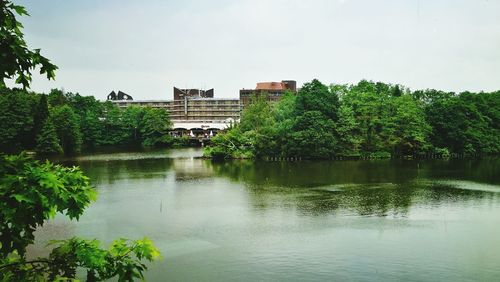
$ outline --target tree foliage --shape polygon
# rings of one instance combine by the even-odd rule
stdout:
[[[96,197],[96,191],[90,186],[88,178],[76,167],[69,168],[53,164],[47,161],[43,163],[29,158],[26,154],[0,157],[0,281],[40,281],[76,278],[78,268],[87,272],[87,281],[100,281],[116,277],[121,281],[131,281],[136,278],[143,279],[143,272],[148,268],[142,261],[151,261],[159,257],[159,253],[150,240],[146,238],[135,241],[131,241],[124,239],[115,240],[107,250],[101,249],[97,240],[88,240],[73,238],[52,243],[53,248],[48,258],[40,258],[32,260],[26,260],[26,247],[34,242],[34,233],[37,227],[42,226],[46,220],[52,218],[58,213],[64,214],[73,219],[78,219],[82,214],[84,210]]]
[[[108,250],[100,249],[98,240],[87,240],[76,238],[55,242],[49,257],[32,260],[26,260],[26,247],[33,243],[35,230],[58,213],[64,214],[73,219],[78,219],[86,207],[96,198],[96,193],[89,183],[89,179],[76,167],[69,168],[47,162],[42,163],[32,159],[23,153],[19,155],[7,156],[0,154],[0,281],[74,281],[80,268],[87,272],[87,281],[100,281],[116,277],[121,281],[131,281],[137,278],[143,279],[143,271],[147,269],[144,260],[151,261],[160,255],[149,239],[130,241],[123,239],[115,240]],[[35,146],[42,153],[58,151],[59,141],[64,149],[71,152],[78,150],[81,142],[79,129],[81,119],[68,104],[74,97],[58,91],[52,91],[48,98],[23,91],[7,89],[5,85],[5,79],[15,78],[17,83],[22,84],[24,89],[28,88],[31,80],[31,70],[40,65],[40,73],[46,73],[49,79],[53,78],[56,67],[40,54],[39,48],[32,51],[27,48],[21,30],[22,26],[16,19],[14,14],[27,15],[25,8],[13,4],[7,0],[0,0],[0,123],[2,127],[0,134],[0,148],[2,152],[19,150]]]
[[[486,93],[465,93],[457,94],[434,90],[423,90],[411,91],[403,86],[363,80],[354,85],[332,85],[328,87],[317,80],[305,83],[296,95],[287,94],[276,105],[265,101],[255,101],[243,111],[240,125],[226,133],[229,137],[219,136],[205,152],[207,156],[223,155],[228,158],[233,154],[231,148],[238,148],[238,156],[249,156],[257,158],[274,157],[327,158],[334,157],[396,157],[435,154],[445,157],[451,154],[470,156],[500,153],[500,92]],[[235,140],[242,140],[250,146],[232,146],[231,143],[236,144]]]
[[[44,132],[44,139],[39,139],[43,127],[48,120],[55,128],[59,145],[65,154],[72,154],[81,151],[79,150],[111,145],[176,146],[187,144],[184,140],[176,140],[169,135],[172,124],[168,112],[162,109],[133,106],[121,109],[109,102],[102,102],[97,100],[92,96],[82,96],[77,93],[65,92],[61,90],[53,89],[48,95],[35,93],[17,89],[12,90],[5,88],[0,90],[0,111],[4,114],[0,114],[0,125],[3,130],[0,133],[0,151],[4,152],[15,153],[25,150],[47,151],[43,147],[55,149],[47,143],[39,144],[42,140],[47,141],[48,131]],[[60,151],[48,149],[50,151]]]
[[[234,128],[236,129],[231,130],[225,134],[218,134],[211,139],[212,146],[206,148],[205,153],[215,159],[232,159],[251,158],[255,157],[255,148],[253,140],[254,136],[252,132],[248,132],[242,133],[238,128]]]
[[[1,89],[2,94],[0,96],[0,124],[1,128],[0,133],[0,148],[2,152],[14,152],[19,148],[27,148],[34,143],[34,121],[33,112],[37,103],[37,99],[25,91],[17,90]]]
[[[81,148],[82,138],[79,125],[79,121],[77,116],[74,112],[72,108],[67,105],[52,108],[50,114],[50,121],[55,127],[56,132],[61,146],[65,153],[75,153],[79,152]]]
[[[77,167],[70,168],[54,165],[47,161],[43,163],[32,160],[24,154],[17,156],[3,156],[0,165],[0,183],[1,187],[0,194],[0,227],[1,253],[4,257],[15,251],[23,257],[27,245],[33,243],[34,238],[33,233],[37,226],[42,226],[45,220],[51,218],[57,213],[64,213],[72,219],[77,219],[96,196],[95,190],[90,186],[89,181]]]
[[[338,147],[339,151],[343,152],[347,155],[355,155],[359,153],[359,147],[362,140],[359,135],[358,123],[354,115],[354,112],[350,106],[342,104],[339,108],[339,118],[337,123],[335,127],[336,132],[336,136],[338,139]]]
[[[58,137],[54,126],[50,120],[46,120],[44,125],[38,135],[36,141],[37,145],[36,146],[36,152],[42,155],[57,154],[64,152],[61,146],[60,147],[60,142]]]
[[[305,112],[310,111],[319,111],[327,117],[335,121],[337,118],[337,112],[339,105],[339,98],[336,92],[332,91],[329,87],[323,84],[315,78],[312,82],[305,83],[299,91],[295,105],[296,109],[296,115],[300,115]]]
[[[99,240],[87,240],[74,237],[67,240],[52,241],[49,245],[53,248],[48,258],[41,258],[34,260],[26,261],[14,258],[9,258],[4,265],[0,267],[4,272],[0,277],[5,281],[65,281],[69,279],[77,278],[78,270],[82,270],[86,275],[86,281],[104,281],[112,278],[117,277],[119,281],[133,281],[136,279],[144,280],[144,272],[147,268],[143,261],[154,261],[160,257],[160,253],[148,238],[133,241],[124,239],[118,239],[113,241],[108,249],[101,248]]]
[[[165,142],[165,137],[170,136],[169,132],[172,126],[168,112],[162,109],[150,108],[140,108],[144,113],[140,126],[140,131],[143,140],[142,144],[146,146],[153,146],[169,142]]]
[[[285,153],[288,156],[312,158],[327,158],[333,155],[336,150],[337,142],[334,136],[334,122],[321,112],[319,111],[306,111],[295,120],[290,137],[287,141],[287,147]]]
[[[5,87],[5,79],[14,79],[16,84],[21,84],[24,88],[28,88],[32,78],[32,72],[36,67],[40,67],[40,74],[46,74],[48,79],[53,79],[55,75],[56,66],[50,62],[50,60],[40,54],[40,49],[35,49],[31,50],[27,47],[22,30],[23,26],[16,18],[16,14],[20,16],[29,15],[24,7],[14,4],[8,0],[0,0],[0,88]]]

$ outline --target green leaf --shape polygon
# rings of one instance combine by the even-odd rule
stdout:
[[[19,202],[32,203],[34,203],[34,200],[33,200],[26,195],[19,194],[15,194],[13,197]]]
[[[25,7],[17,5],[12,5],[11,8],[13,8],[16,12],[17,14],[21,16],[23,15],[27,15],[29,16],[28,12],[26,11]]]

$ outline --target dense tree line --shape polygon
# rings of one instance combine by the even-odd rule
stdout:
[[[312,158],[355,157],[385,158],[434,154],[445,157],[454,154],[469,156],[496,154],[500,153],[500,92],[486,93],[472,93],[466,92],[458,94],[432,90],[412,91],[402,86],[364,80],[355,85],[334,85],[327,86],[316,80],[303,85],[296,95],[288,92],[277,104],[269,104],[263,95],[254,98],[253,103],[243,111],[240,124],[226,133],[216,136],[212,141],[212,146],[206,149],[206,155],[215,158],[246,158],[289,157]]]
[[[92,96],[83,96],[73,93],[65,93],[61,90],[54,89],[48,95],[29,92],[24,90],[3,88],[0,92],[0,122],[2,129],[0,133],[0,151],[14,153],[27,149],[46,154],[55,153],[75,153],[82,150],[100,146],[113,145],[171,146],[180,144],[186,140],[176,140],[168,134],[172,124],[167,111],[160,109],[137,107],[129,107],[123,110],[108,102],[100,102]]]

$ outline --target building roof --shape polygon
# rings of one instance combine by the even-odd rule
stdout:
[[[255,90],[285,90],[286,88],[284,83],[280,82],[258,82]]]

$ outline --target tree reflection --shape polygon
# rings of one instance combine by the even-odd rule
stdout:
[[[250,202],[253,209],[260,211],[277,208],[295,209],[298,214],[309,215],[343,214],[365,216],[381,216],[406,217],[414,204],[433,207],[449,203],[460,203],[465,205],[486,199],[499,200],[495,191],[480,191],[464,189],[450,184],[443,184],[436,180],[454,177],[464,171],[468,177],[477,180],[491,181],[491,173],[477,172],[465,162],[436,162],[430,161],[424,162],[397,160],[390,161],[346,161],[264,162],[236,161],[212,163],[215,175],[228,178],[236,182],[242,182],[246,184]]]
[[[86,175],[91,179],[91,183],[96,186],[103,184],[112,184],[119,180],[140,178],[144,179],[157,178],[165,178],[168,172],[172,167],[175,159],[165,158],[151,158],[149,159],[117,160],[97,160],[73,162],[70,164],[80,166]],[[64,164],[68,166],[69,162]]]

